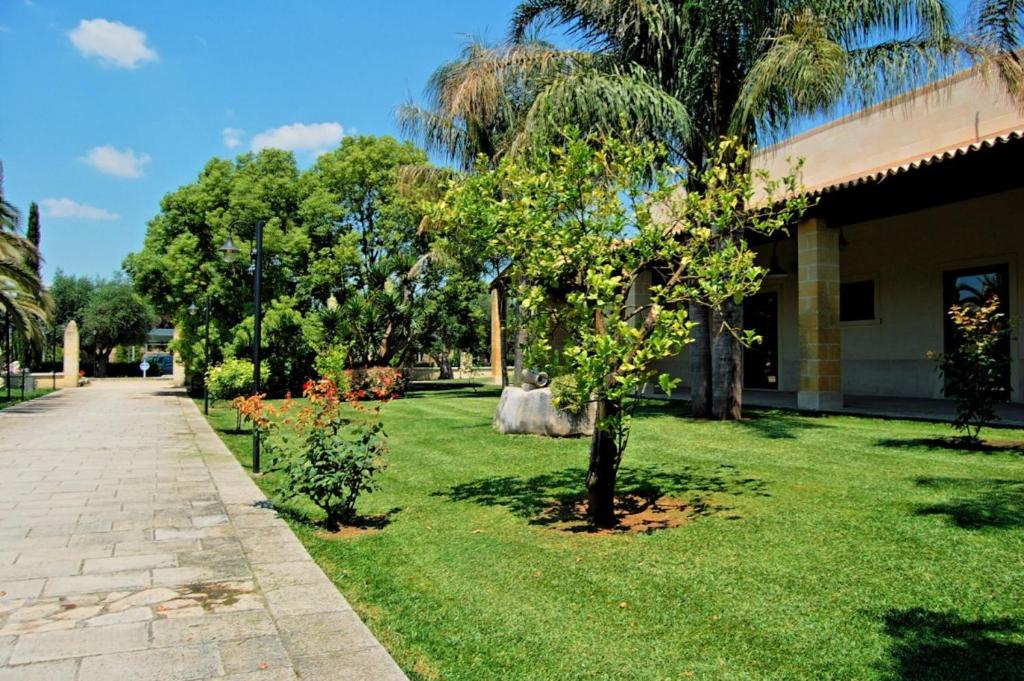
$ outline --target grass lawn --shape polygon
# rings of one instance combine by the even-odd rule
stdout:
[[[7,401],[7,395],[6,388],[0,388],[0,409],[12,406],[21,402],[26,401],[39,397],[54,391],[49,388],[42,388],[31,391],[26,391],[22,400],[20,388],[13,388],[11,392],[11,400]]]
[[[704,510],[685,526],[644,534],[596,535],[561,531],[536,521],[547,500],[582,492],[587,442],[500,435],[490,428],[497,392],[462,390],[419,392],[385,407],[384,416],[392,450],[380,490],[359,502],[363,514],[390,513],[391,522],[379,532],[342,539],[323,539],[313,525],[292,519],[293,527],[319,563],[412,679],[504,680],[750,678],[1023,679],[1024,671],[1024,448],[988,453],[958,451],[934,443],[952,432],[945,425],[849,417],[810,417],[763,411],[740,423],[698,423],[673,416],[679,405],[650,404],[639,413],[620,476],[620,490],[652,486]],[[235,414],[224,404],[211,412],[211,421],[244,465],[248,465],[249,434],[232,434]],[[258,481],[269,497],[279,497],[279,478],[270,473]],[[1023,431],[987,430],[991,439],[1024,442]],[[282,507],[315,517],[314,507],[293,502]]]

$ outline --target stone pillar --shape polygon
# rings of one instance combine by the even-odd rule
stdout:
[[[502,352],[502,344],[501,313],[500,309],[501,301],[501,297],[498,287],[493,287],[490,292],[491,304],[491,332],[490,336],[491,350],[491,373],[496,383],[501,384],[504,359]]]
[[[80,339],[76,322],[72,320],[65,326],[63,353],[63,371],[62,388],[73,388],[78,387],[78,383],[80,367]]]
[[[841,344],[839,318],[839,298],[840,282],[838,230],[830,229],[822,218],[811,218],[800,222],[797,232],[799,274],[798,279],[799,306],[798,311],[800,357],[800,380],[797,404],[800,410],[831,410],[841,408],[843,403],[841,381]]]
[[[172,385],[175,387],[181,387],[185,385],[186,381],[186,372],[184,364],[180,360],[180,353],[175,351],[172,355],[173,364],[172,367]],[[181,337],[180,329],[175,327],[173,338],[176,347]]]

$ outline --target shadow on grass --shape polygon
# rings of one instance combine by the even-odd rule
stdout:
[[[736,422],[740,426],[759,436],[769,439],[796,439],[800,431],[834,427],[824,423],[819,416],[804,414],[799,415],[775,410],[747,410],[744,414],[744,418]]]
[[[918,515],[946,515],[953,524],[964,529],[1007,528],[1024,527],[1024,482],[1016,480],[923,477],[916,480],[919,486],[939,490],[947,489],[958,495],[946,501],[922,507],[917,510]]]
[[[875,442],[875,446],[895,449],[924,450],[941,450],[965,453],[1011,453],[1024,455],[1024,443],[1017,442],[993,443],[984,441],[978,442],[971,441],[956,437],[937,437],[933,438],[916,438],[902,439],[896,438],[880,439]]]
[[[986,620],[967,620],[954,613],[935,612],[921,608],[889,611],[884,617],[885,632],[891,637],[891,664],[886,678],[902,680],[957,681],[968,679],[985,679],[989,681],[1024,680],[1024,645],[1015,640],[1022,632],[1020,624],[1009,618]]]
[[[567,507],[584,499],[585,468],[572,467],[563,470],[525,478],[506,476],[494,476],[456,485],[444,491],[433,492],[433,496],[441,496],[453,501],[467,501],[483,506],[498,506],[506,508],[515,515],[529,520],[531,524],[547,525],[559,522],[559,516],[545,513],[553,504]],[[764,481],[742,476],[736,468],[728,465],[720,465],[708,474],[687,466],[679,470],[668,471],[648,466],[620,470],[616,490],[617,496],[635,495],[651,503],[662,496],[687,497],[690,505],[700,516],[730,510],[710,496],[715,494],[769,496]]]
[[[274,504],[274,508],[280,516],[296,523],[317,529],[327,530],[321,511],[317,511],[315,517],[307,512],[287,503]],[[402,507],[393,507],[385,513],[369,515],[357,515],[346,527],[365,529],[383,529],[392,523],[396,515],[402,511]]]

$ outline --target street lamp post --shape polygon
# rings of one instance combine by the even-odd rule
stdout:
[[[261,294],[263,236],[264,222],[257,222],[255,226],[254,245],[254,278],[253,282],[254,312],[254,333],[252,353],[254,372],[253,382],[254,388],[253,395],[259,395],[261,388],[261,337],[262,317]],[[260,474],[260,441],[259,430],[254,423],[252,446],[252,470],[254,474]],[[232,260],[240,251],[229,236],[221,249],[228,261]]]
[[[206,294],[204,308],[205,319],[204,344],[204,371],[203,376],[204,414],[208,415],[209,411],[209,398],[207,382],[207,378],[209,371],[209,362],[210,352],[209,348],[210,330],[210,314],[211,301],[209,293]],[[189,313],[194,315],[197,311],[196,305],[191,304],[189,308]]]

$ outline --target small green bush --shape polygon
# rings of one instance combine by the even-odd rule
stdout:
[[[344,394],[350,391],[350,382],[346,366],[349,354],[346,347],[338,345],[334,345],[326,348],[317,354],[315,361],[315,367],[320,377],[330,379],[334,384],[339,393]]]
[[[273,453],[272,465],[281,468],[286,476],[287,497],[304,495],[325,512],[325,526],[332,531],[355,520],[355,504],[360,494],[377,488],[375,477],[384,467],[383,456],[386,452],[386,437],[379,416],[379,408],[367,409],[354,404],[346,408],[332,382],[326,379],[318,382],[308,382],[303,393],[309,403],[298,416],[297,422],[308,424],[297,447],[278,446],[272,439],[267,445]]]
[[[212,399],[219,400],[229,400],[241,396],[249,396],[254,392],[253,377],[253,365],[251,361],[246,359],[227,359],[222,363],[210,368],[206,377],[209,394]],[[261,382],[265,383],[268,379],[269,371],[265,363],[261,368]]]
[[[978,441],[981,428],[997,419],[995,405],[1009,401],[1009,392],[1005,384],[1005,377],[1009,375],[1010,365],[1009,354],[1004,349],[1010,338],[1011,330],[1006,315],[1000,312],[999,296],[991,295],[983,305],[952,305],[947,312],[954,326],[957,344],[954,349],[939,357],[939,371],[945,380],[944,395],[955,402],[957,415],[952,424],[967,440]]]

